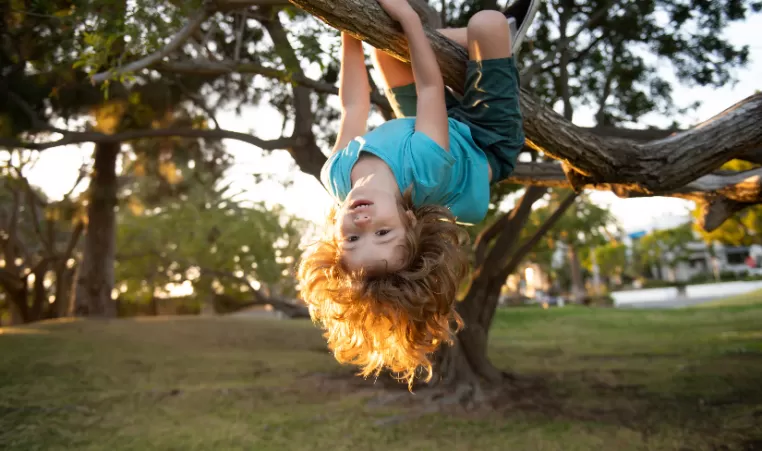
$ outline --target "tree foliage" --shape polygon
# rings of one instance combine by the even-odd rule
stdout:
[[[694,241],[692,225],[689,221],[684,224],[674,228],[653,231],[638,240],[635,250],[636,260],[640,267],[646,272],[645,268],[666,264],[671,266],[681,262],[686,262],[690,257],[690,250],[687,244]]]
[[[126,209],[120,212],[120,223],[118,231],[117,279],[121,284],[120,289],[135,300],[147,302],[154,296],[168,296],[172,286],[190,283],[195,294],[206,299],[215,294],[224,294],[249,301],[257,295],[251,289],[260,291],[266,295],[295,297],[295,282],[289,270],[300,255],[299,243],[308,228],[304,221],[287,215],[279,207],[269,208],[262,204],[250,204],[236,200],[230,190],[223,188],[215,190],[196,189],[151,210]]]
[[[744,20],[750,13],[759,12],[762,3],[753,0],[715,1],[665,0],[597,0],[590,2],[579,2],[572,0],[551,0],[542,3],[534,31],[521,56],[527,82],[534,93],[551,105],[557,105],[567,119],[572,120],[577,109],[588,108],[593,111],[597,125],[606,126],[637,122],[644,114],[655,112],[671,117],[683,108],[699,105],[676,105],[672,96],[674,84],[671,75],[681,84],[720,87],[733,81],[735,70],[747,65],[749,58],[749,46],[733,46],[721,32],[733,22]]]
[[[629,267],[627,247],[625,244],[619,241],[609,241],[611,242],[592,248],[584,260],[583,264],[586,270],[592,272],[594,263],[598,268],[599,274],[606,279],[620,278],[628,272]]]
[[[609,209],[604,206],[597,205],[590,200],[589,196],[583,194],[577,197],[572,205],[556,224],[534,248],[526,258],[541,266],[546,272],[564,280],[568,280],[568,274],[560,274],[570,268],[562,263],[567,257],[557,252],[572,246],[579,251],[583,260],[590,250],[597,246],[604,245],[612,236],[616,236],[619,228],[618,222]],[[522,239],[526,239],[551,216],[564,197],[568,194],[568,190],[553,190],[547,197],[547,203],[533,211],[527,226],[522,232]]]
[[[53,201],[26,180],[26,172],[34,163],[33,157],[27,152],[13,152],[5,159],[0,159],[0,318],[9,312],[14,322],[28,322],[58,316],[65,313],[70,303],[70,290],[78,258],[76,247],[82,231],[83,212],[78,202],[68,195],[57,201]]]

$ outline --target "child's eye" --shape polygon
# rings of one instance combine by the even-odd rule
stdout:
[[[347,236],[345,239],[346,241],[351,242],[357,241],[358,237],[356,236]]]
[[[375,233],[379,236],[383,236],[389,233],[390,231],[391,230],[385,229],[383,230],[378,231]]]

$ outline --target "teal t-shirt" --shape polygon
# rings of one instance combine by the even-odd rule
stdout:
[[[381,159],[388,165],[395,176],[401,193],[413,184],[413,201],[416,206],[435,204],[445,206],[455,215],[458,222],[472,224],[480,222],[486,215],[489,206],[490,188],[488,162],[484,153],[476,144],[472,138],[470,130],[466,125],[454,119],[449,119],[450,152],[448,152],[423,133],[415,131],[415,117],[390,120],[372,131],[351,141],[348,146],[333,153],[321,170],[321,181],[337,202],[345,200],[351,188],[350,174],[361,153],[367,152]]]

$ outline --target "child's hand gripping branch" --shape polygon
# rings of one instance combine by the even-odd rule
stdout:
[[[366,133],[370,91],[361,43],[343,33],[339,92],[342,106],[341,124],[334,152],[322,170],[321,179],[338,204],[328,219],[327,236],[308,250],[300,263],[298,276],[302,285],[302,294],[314,320],[320,322],[337,361],[359,365],[365,377],[387,368],[412,385],[417,369],[424,368],[431,377],[430,356],[442,342],[449,342],[462,323],[454,307],[457,290],[467,268],[466,236],[456,219],[467,224],[482,221],[488,209],[491,184],[509,176],[524,143],[517,72],[513,57],[536,11],[540,0],[518,0],[509,7],[510,18],[492,10],[475,14],[466,28],[437,30],[443,35],[468,49],[470,57],[463,97],[457,98],[445,88],[436,58],[418,16],[405,0],[377,0],[389,15],[400,23],[409,43],[410,65],[374,49],[374,62],[384,81],[387,95],[397,117]]]
[[[406,0],[378,0],[386,12],[394,19],[400,22],[408,42],[412,69],[417,94],[415,130],[419,131],[425,134],[444,149],[449,151],[449,127],[447,111],[445,100],[445,87],[437,60],[423,29],[420,18]]]

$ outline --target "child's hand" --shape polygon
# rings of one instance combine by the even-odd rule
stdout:
[[[402,22],[406,19],[412,16],[417,16],[417,15],[407,0],[377,0],[378,2],[391,18],[399,22]]]

